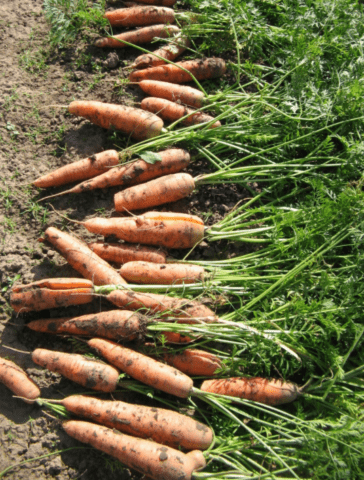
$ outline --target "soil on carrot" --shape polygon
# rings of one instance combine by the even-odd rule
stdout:
[[[9,2],[2,0],[0,4],[0,35],[2,48],[0,54],[0,162],[2,174],[0,185],[0,356],[15,360],[40,387],[44,398],[59,398],[74,393],[82,393],[83,389],[53,373],[47,372],[33,364],[28,353],[15,353],[4,346],[8,346],[26,352],[38,347],[73,351],[72,344],[67,340],[31,332],[24,326],[30,319],[79,315],[94,312],[105,306],[98,297],[89,305],[16,316],[9,305],[9,290],[14,283],[26,283],[49,277],[80,277],[52,247],[39,241],[45,229],[51,225],[63,229],[87,241],[99,240],[80,227],[69,223],[52,210],[51,205],[63,214],[77,220],[83,220],[92,216],[113,216],[113,196],[118,188],[56,198],[50,202],[37,203],[38,198],[61,190],[53,189],[44,193],[38,192],[28,184],[45,173],[70,162],[120,145],[127,146],[128,141],[79,118],[72,118],[65,107],[74,99],[96,100],[133,106],[144,97],[135,86],[128,86],[124,80],[128,73],[124,68],[139,55],[131,49],[122,49],[117,52],[100,50],[81,42],[71,47],[54,51],[50,50],[47,40],[48,27],[42,9],[43,0],[16,0]],[[81,478],[85,480],[140,478],[136,474],[105,455],[83,445],[70,438],[63,432],[59,421],[48,415],[36,405],[30,405],[12,397],[12,393],[0,383],[0,472],[13,465],[45,455],[53,455],[15,467],[4,477],[16,480],[43,480],[54,478],[61,480]],[[241,186],[202,186],[192,196],[173,205],[164,206],[162,210],[193,213],[202,216],[208,226],[221,219],[241,200],[251,195]],[[211,244],[203,242],[194,252],[190,259],[211,259],[232,256],[245,253],[247,247],[215,242]],[[192,165],[188,172],[194,175],[202,174],[210,169],[207,163],[200,161]],[[129,393],[122,397],[128,401],[147,402],[143,399]],[[173,251],[173,257],[182,258],[186,252]],[[65,450],[73,447],[84,448],[55,454],[59,450]]]

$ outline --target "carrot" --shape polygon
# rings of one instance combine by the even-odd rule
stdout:
[[[128,188],[114,195],[114,203],[116,211],[130,211],[152,207],[167,203],[175,202],[187,196],[192,193],[195,187],[195,183],[193,177],[186,173],[178,173],[167,175],[150,181],[143,184]]]
[[[101,174],[107,171],[109,171],[110,167],[117,165],[119,161],[119,154],[114,150],[107,150],[84,159],[64,166],[50,173],[36,179],[32,184],[36,187],[43,188],[59,186],[70,183],[91,178]]]
[[[63,427],[67,434],[80,441],[89,444],[102,451],[116,458],[124,464],[153,479],[158,480],[192,480],[192,474],[197,468],[201,468],[206,465],[202,452],[195,451],[185,454],[169,447],[148,440],[132,437],[112,430],[106,427],[87,422],[71,420],[63,423]]]
[[[96,352],[117,368],[139,381],[154,388],[181,398],[187,398],[191,393],[193,386],[193,382],[191,378],[174,368],[133,350],[129,349],[109,340],[94,338],[87,342],[90,347],[96,350]]]
[[[182,447],[189,450],[196,449],[204,450],[211,445],[213,438],[213,431],[205,425],[188,416],[170,410],[140,405],[135,405],[119,401],[108,401],[81,395],[73,395],[58,401],[70,413],[96,422],[103,425],[140,438],[149,438],[159,443],[175,448]]]
[[[206,98],[203,92],[192,87],[154,80],[142,80],[139,84],[139,86],[144,92],[153,97],[163,98],[174,102],[178,102],[197,108],[201,108],[205,104]]]
[[[201,80],[220,77],[226,72],[226,66],[224,60],[219,58],[209,58],[204,60],[191,60],[182,62],[178,62],[174,65],[170,64],[154,67],[132,72],[129,78],[131,82],[139,82],[143,80],[156,80],[179,84],[192,81],[194,80],[188,72],[190,72],[197,80]],[[180,66],[189,71],[187,72],[178,67]]]
[[[55,334],[66,334],[77,335],[98,336],[116,340],[131,341],[136,339],[141,340],[144,336],[146,330],[146,326],[149,322],[142,314],[121,310],[111,310],[113,311],[102,312],[80,316],[74,318],[44,319],[29,322],[26,326],[34,331]]]
[[[173,61],[185,51],[191,44],[190,40],[184,36],[179,35],[169,41],[169,43],[151,53],[141,55],[136,58],[130,68],[136,69],[140,69],[154,67],[167,63],[163,59]]]
[[[93,291],[92,282],[88,280],[73,278],[65,279],[53,279],[43,280],[26,285],[18,286],[13,287],[10,297],[10,303],[13,309],[17,312],[21,312],[38,311],[46,309],[89,303],[93,300]]]
[[[132,261],[123,265],[119,271],[122,276],[132,283],[153,284],[160,284],[165,285],[170,284],[193,283],[203,280],[205,271],[204,268],[196,265],[184,264],[157,264],[149,262],[139,261]]]
[[[183,335],[177,332],[162,332],[160,333],[164,336],[167,343],[172,344],[187,344],[193,342],[194,340],[193,338]]]
[[[118,381],[119,373],[117,369],[100,361],[89,359],[81,355],[54,351],[39,348],[33,351],[32,356],[33,362],[51,371],[58,373],[67,378],[87,388],[99,391],[110,392],[116,390]]]
[[[197,349],[186,349],[181,352],[173,354],[167,353],[163,354],[162,359],[168,364],[173,366],[184,373],[194,376],[212,376],[221,366],[221,360],[216,356],[210,353]]]
[[[165,99],[154,97],[147,97],[141,101],[141,108],[157,115],[165,121],[174,122],[187,115],[189,116],[180,121],[182,124],[188,126],[211,122],[215,119],[206,113],[199,112]],[[220,121],[216,121],[208,128],[215,128],[221,126]]]
[[[94,44],[97,47],[106,48],[104,47],[121,48],[129,46],[122,42],[124,40],[132,44],[137,45],[148,43],[152,42],[155,38],[167,38],[180,32],[180,30],[177,26],[161,24],[159,25],[154,25],[131,31],[128,31],[118,35],[114,35],[112,39],[108,37],[98,39]]]
[[[276,379],[270,380],[264,378],[254,377],[250,378],[242,377],[208,380],[204,381],[200,387],[202,391],[246,399],[270,405],[278,405],[288,403],[294,401],[301,393],[300,388],[295,384]]]
[[[113,268],[104,260],[97,255],[83,242],[65,232],[59,230],[53,227],[50,227],[45,231],[44,238],[54,246],[65,258],[72,267],[87,279],[92,280],[95,285],[120,284],[128,283],[119,275],[117,271]]]
[[[13,362],[0,357],[0,382],[4,384],[8,388],[17,396],[27,399],[27,403],[31,403],[38,398],[41,394],[39,387],[32,381],[20,367]]]
[[[138,0],[138,2],[125,2],[123,3],[127,6],[134,6],[138,4],[136,3],[141,3],[145,4],[163,6],[168,7],[172,7],[176,2],[178,0]]]
[[[111,26],[135,27],[148,25],[174,23],[175,19],[174,10],[166,7],[150,6],[136,6],[129,8],[118,9],[104,13],[104,17],[109,21]]]
[[[166,262],[166,252],[156,248],[140,245],[134,246],[136,245],[121,243],[113,243],[93,242],[95,243],[88,244],[89,248],[99,256],[105,260],[118,264],[123,264],[134,261],[146,261],[160,264]]]
[[[113,235],[126,241],[132,243],[141,243],[149,245],[163,246],[167,248],[191,248],[203,239],[204,231],[204,226],[203,222],[199,217],[186,214],[162,212],[148,212],[142,215],[134,217],[113,218],[107,219],[94,217],[81,223],[89,232],[106,236]]]
[[[122,105],[109,104],[95,101],[72,101],[68,108],[69,112],[73,115],[81,116],[87,119],[91,122],[105,129],[114,129],[119,130],[137,140],[142,140],[154,137],[160,134],[163,127],[163,121],[155,115],[146,112],[140,109],[129,107]]]

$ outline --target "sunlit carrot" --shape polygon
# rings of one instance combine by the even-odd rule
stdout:
[[[105,260],[120,265],[134,261],[145,261],[159,264],[160,263],[165,263],[167,257],[166,252],[155,248],[142,245],[137,245],[122,243],[112,243],[95,242],[88,244],[89,248],[99,256]]]
[[[144,92],[153,97],[163,98],[168,100],[197,108],[201,108],[205,104],[206,98],[203,92],[194,88],[188,86],[154,80],[142,80],[139,84],[139,86]]]
[[[140,69],[154,67],[166,64],[166,63],[163,59],[173,61],[185,51],[191,44],[190,40],[185,36],[178,35],[168,42],[169,43],[151,53],[141,55],[136,58],[130,68],[136,69]]]
[[[17,396],[19,396],[26,400],[28,403],[32,403],[35,400],[40,397],[41,393],[39,387],[34,383],[20,367],[13,362],[0,357],[0,383],[2,383],[8,388]]]
[[[203,267],[197,265],[173,263],[163,264],[157,264],[149,262],[139,261],[131,261],[122,266],[119,271],[123,278],[132,283],[151,284],[160,284],[165,285],[172,284],[193,283],[204,280],[205,271]]]
[[[218,369],[221,368],[221,360],[216,355],[197,349],[186,349],[179,353],[166,353],[162,354],[162,359],[168,364],[173,366],[187,375],[198,376],[213,376]]]
[[[175,17],[174,10],[170,8],[155,6],[133,6],[135,7],[118,9],[104,13],[104,16],[109,22],[111,26],[133,27],[151,25],[159,24],[174,23]]]
[[[106,48],[104,47],[121,48],[128,46],[122,40],[137,45],[148,43],[152,42],[155,38],[167,38],[176,34],[181,31],[176,25],[169,25],[161,24],[141,28],[136,30],[124,32],[118,35],[114,35],[113,38],[106,37],[96,40],[94,45],[97,47]]]

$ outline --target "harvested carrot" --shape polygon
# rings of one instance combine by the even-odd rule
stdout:
[[[166,63],[163,59],[173,61],[185,51],[191,44],[190,40],[184,36],[178,35],[172,39],[174,40],[170,40],[168,44],[156,50],[152,53],[146,54],[141,55],[136,58],[130,68],[136,69],[140,69],[154,67],[166,64]]]
[[[92,280],[95,285],[120,284],[128,283],[119,275],[117,271],[113,268],[104,260],[96,254],[83,242],[65,232],[53,227],[48,227],[43,237],[54,246],[65,258],[72,267],[87,279]]]
[[[204,381],[200,387],[202,391],[246,399],[270,405],[278,405],[293,402],[301,393],[300,388],[295,384],[276,379],[270,380],[264,378],[256,377],[248,378],[242,377],[208,380]]]
[[[96,422],[110,428],[114,428],[128,434],[141,438],[151,439],[159,443],[175,448],[183,447],[188,450],[198,449],[203,450],[211,445],[213,438],[213,433],[211,429],[190,417],[170,410],[140,405],[135,405],[119,401],[108,401],[81,395],[73,395],[56,402],[64,406],[70,413]]]
[[[119,154],[114,150],[108,150],[84,159],[64,166],[35,180],[32,184],[36,187],[43,188],[59,186],[70,183],[91,178],[108,171],[112,167],[118,164],[119,160]]]
[[[192,474],[197,468],[201,468],[206,465],[202,452],[195,451],[185,454],[169,447],[147,440],[134,437],[114,431],[106,427],[82,421],[71,420],[63,423],[63,427],[67,434],[81,442],[89,444],[102,451],[116,458],[127,466],[155,480],[192,480]]]
[[[26,285],[14,286],[10,296],[10,303],[13,309],[17,312],[21,312],[38,311],[46,309],[89,303],[93,300],[93,285],[91,281],[85,279],[69,278],[63,279],[51,279],[43,280]]]
[[[38,398],[41,394],[39,387],[32,381],[20,367],[13,362],[0,357],[0,383],[2,383],[8,388],[17,396],[27,399],[27,403],[31,403]]]
[[[192,193],[195,187],[195,183],[193,177],[186,173],[178,173],[164,176],[139,185],[128,188],[114,195],[114,202],[115,210],[125,212],[157,206],[166,203],[177,201],[187,196]]]
[[[131,82],[139,82],[143,80],[156,80],[179,84],[194,81],[190,74],[191,73],[197,80],[201,80],[220,77],[226,72],[226,66],[224,60],[219,58],[210,58],[203,60],[191,60],[182,62],[178,62],[174,65],[170,64],[158,66],[132,72],[129,77]],[[183,68],[189,72],[184,72],[179,66]]]
[[[133,27],[150,25],[161,24],[174,23],[175,19],[174,10],[166,7],[150,6],[133,6],[135,7],[118,9],[105,13],[104,17],[109,21],[111,26]]]
[[[193,382],[191,378],[174,368],[133,350],[129,349],[109,340],[97,338],[93,338],[87,342],[90,347],[96,350],[99,355],[100,355],[113,365],[133,378],[158,390],[183,398],[187,398],[191,393],[193,386]]]
[[[177,26],[161,24],[159,25],[154,25],[122,33],[118,35],[114,35],[112,39],[107,37],[96,40],[94,45],[97,47],[106,48],[104,47],[121,48],[128,46],[122,41],[124,40],[132,44],[137,45],[153,42],[152,41],[157,38],[167,38],[180,32],[180,30]]]
[[[174,122],[188,115],[189,116],[181,120],[181,124],[188,126],[212,122],[214,118],[202,112],[199,112],[165,99],[154,97],[147,97],[141,101],[141,108],[157,115],[167,122]],[[221,126],[220,121],[217,121],[211,124],[209,128],[215,128]]]
[[[140,245],[136,245],[121,243],[113,243],[93,242],[95,243],[88,244],[89,248],[99,256],[105,260],[121,265],[133,261],[146,261],[156,263],[158,264],[166,262],[166,252],[156,248]]]
[[[73,318],[45,319],[32,321],[25,326],[35,331],[54,334],[64,334],[94,336],[98,336],[116,340],[131,341],[136,339],[141,340],[146,332],[146,327],[149,321],[141,314],[123,310],[113,310],[111,311],[89,314]]]
[[[51,371],[58,373],[67,378],[87,388],[99,391],[110,392],[116,390],[119,374],[117,369],[100,361],[89,359],[81,355],[54,351],[39,348],[33,351],[32,356],[33,362]]]
[[[194,339],[185,335],[183,335],[177,332],[161,332],[165,339],[168,344],[187,344],[191,343],[195,340]]]
[[[206,98],[203,92],[192,87],[154,80],[142,80],[139,84],[139,86],[144,92],[153,97],[163,98],[173,102],[177,102],[197,108],[201,108],[205,104]]]
[[[149,262],[139,261],[132,261],[123,265],[119,271],[122,276],[132,283],[153,284],[157,284],[166,285],[170,284],[193,283],[204,280],[205,271],[203,267],[197,265],[172,263],[168,264],[157,264]]]
[[[173,366],[187,375],[198,376],[214,376],[217,369],[221,368],[221,360],[216,355],[197,349],[186,349],[179,353],[166,353],[162,355],[163,360],[168,364]]]
[[[155,5],[159,5],[168,7],[172,7],[176,2],[178,0],[138,0],[138,2],[146,4]]]
[[[163,127],[163,121],[155,115],[136,108],[129,107],[122,105],[109,104],[95,101],[74,101],[69,104],[68,110],[72,115],[81,116],[87,119],[91,122],[105,129],[114,129],[119,130],[137,140],[142,140],[154,137],[160,134]]]

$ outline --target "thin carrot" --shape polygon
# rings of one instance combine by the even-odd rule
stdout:
[[[198,449],[203,450],[211,445],[213,438],[213,431],[205,425],[188,416],[166,409],[131,404],[120,401],[108,401],[81,395],[72,395],[58,402],[67,409],[70,413],[96,422],[103,425],[137,437],[151,439],[159,443],[175,448],[183,447],[188,450]]]
[[[176,2],[178,0],[138,0],[138,2],[151,5],[159,5],[168,7],[172,7]]]
[[[195,188],[195,183],[192,176],[186,173],[177,173],[164,176],[139,185],[128,188],[114,195],[114,205],[116,211],[130,211],[152,207],[167,203],[175,202],[191,194]]]
[[[201,468],[206,465],[202,452],[195,451],[185,454],[169,447],[148,440],[132,437],[112,430],[106,427],[87,422],[71,420],[63,423],[63,427],[67,434],[80,441],[89,444],[102,451],[116,458],[124,464],[153,479],[158,480],[192,480],[192,474],[197,468]]]
[[[135,7],[119,9],[104,13],[104,16],[109,22],[111,26],[133,27],[151,25],[159,24],[174,23],[175,19],[174,10],[166,7],[150,6],[133,6]]]
[[[38,398],[41,394],[39,387],[34,383],[20,367],[13,362],[0,357],[0,383],[2,383],[8,388],[16,395],[26,399],[27,403],[31,403]]]
[[[110,392],[116,390],[119,374],[117,369],[100,361],[89,359],[81,355],[53,351],[39,348],[33,351],[32,356],[33,362],[51,371],[59,373],[63,376],[87,388],[99,391]]]
[[[119,160],[119,154],[114,150],[109,150],[102,152],[64,166],[35,180],[32,184],[36,187],[43,188],[59,186],[70,183],[91,178],[108,171],[112,167],[118,164]]]
[[[270,405],[279,405],[292,402],[301,394],[300,388],[295,384],[276,379],[270,380],[264,378],[256,377],[249,378],[243,377],[238,377],[234,378],[218,379],[204,381],[200,388],[202,391],[246,399]]]
[[[64,334],[94,336],[98,336],[116,340],[131,341],[136,339],[140,340],[144,337],[149,320],[141,314],[123,310],[112,310],[110,311],[84,315],[73,318],[56,318],[38,320],[32,321],[25,326],[34,331],[55,334]]]
[[[155,115],[140,109],[120,105],[110,104],[94,101],[72,101],[68,108],[69,112],[73,115],[81,116],[87,119],[91,122],[105,129],[114,129],[119,130],[137,140],[142,140],[154,137],[160,134],[163,127],[163,121]]]
[[[168,344],[188,344],[193,342],[194,338],[189,337],[185,335],[183,335],[177,332],[161,332],[161,333],[165,339]]]
[[[204,113],[193,110],[189,108],[166,99],[154,97],[147,97],[141,101],[141,108],[157,115],[165,121],[170,122],[174,122],[188,115],[189,116],[181,120],[181,124],[188,126],[211,122],[215,119],[213,117]],[[216,121],[208,127],[211,128],[215,128],[221,126],[221,121]]]
[[[137,245],[122,243],[113,243],[93,242],[95,243],[88,244],[89,248],[106,261],[112,262],[120,265],[134,261],[146,261],[159,264],[162,263],[166,263],[166,253],[160,249],[158,249],[141,245]]]
[[[178,35],[170,40],[169,43],[151,53],[141,55],[136,58],[130,68],[136,69],[140,69],[154,67],[166,64],[166,63],[163,59],[173,61],[185,51],[191,44],[190,40],[186,36]]]
[[[162,359],[168,364],[173,366],[187,375],[198,376],[213,376],[218,369],[221,368],[221,360],[216,355],[197,349],[186,349],[179,353],[166,353],[162,355]]]
[[[165,264],[157,264],[149,262],[139,261],[132,261],[123,265],[119,271],[122,276],[128,281],[132,283],[153,284],[159,284],[166,285],[171,284],[194,283],[199,281],[203,281],[205,272],[204,268],[198,265],[173,263]]]
[[[142,80],[139,84],[139,86],[144,92],[153,97],[163,98],[175,102],[179,102],[183,104],[197,108],[201,108],[206,102],[206,98],[203,92],[192,87],[154,80]]]
[[[193,382],[191,378],[174,368],[133,350],[129,349],[109,340],[94,338],[87,342],[90,347],[96,350],[96,352],[117,368],[126,373],[135,379],[154,388],[181,398],[187,398],[191,393],[193,386]]]
[[[44,238],[54,246],[65,258],[72,267],[86,278],[93,281],[94,285],[123,284],[128,283],[119,275],[117,271],[95,253],[83,242],[65,232],[61,231],[54,227],[50,227],[45,231]]]
[[[167,38],[180,32],[180,30],[177,26],[161,24],[159,25],[154,25],[122,33],[118,35],[115,35],[111,38],[108,37],[97,39],[94,45],[97,47],[106,48],[104,47],[121,48],[128,46],[122,41],[124,40],[135,45],[143,44],[152,42],[156,38]]]
[[[191,60],[182,62],[178,62],[174,65],[170,64],[149,68],[132,72],[129,77],[131,82],[139,82],[143,80],[156,80],[179,84],[193,81],[193,79],[188,72],[190,72],[197,80],[201,80],[220,77],[226,72],[226,66],[224,60],[220,58],[209,58],[204,60]],[[183,67],[187,72],[178,67]]]

